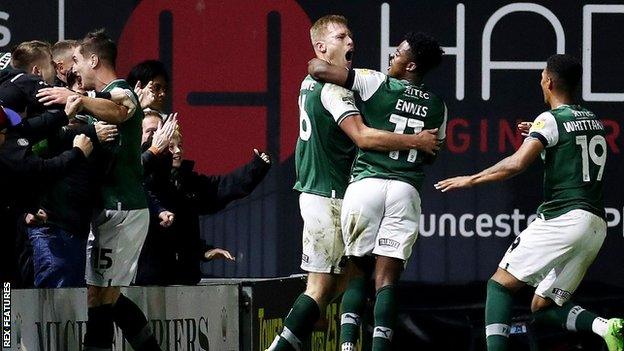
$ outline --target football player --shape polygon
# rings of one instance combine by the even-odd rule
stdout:
[[[607,145],[604,126],[594,113],[574,103],[573,95],[581,77],[581,65],[576,58],[566,55],[553,55],[548,59],[546,68],[542,71],[540,83],[545,102],[551,109],[537,116],[528,131],[528,136],[517,152],[478,174],[447,179],[437,183],[435,187],[444,192],[507,179],[523,171],[540,155],[544,163],[544,201],[537,210],[538,216],[516,239],[504,255],[495,273],[488,282],[485,318],[485,331],[488,350],[506,350],[510,327],[513,293],[526,285],[536,287],[531,306],[535,322],[566,328],[571,331],[592,331],[604,338],[609,350],[623,350],[623,319],[605,319],[573,303],[570,299],[602,245],[607,229],[603,199],[603,173],[607,158]],[[529,126],[525,123],[518,126],[522,130]]]
[[[100,119],[117,125],[118,133],[123,142],[116,151],[114,163],[101,190],[101,207],[94,218],[88,240],[86,279],[88,287],[88,317],[85,349],[111,349],[113,334],[113,322],[121,328],[125,337],[135,350],[160,350],[143,313],[132,301],[120,293],[120,286],[129,286],[135,276],[140,252],[148,230],[149,216],[143,184],[143,170],[141,164],[141,125],[143,114],[131,87],[122,79],[118,79],[115,70],[115,64],[117,52],[116,46],[101,30],[88,34],[74,51],[74,69],[80,78],[84,89],[107,92],[120,87],[134,103],[132,110],[120,104],[114,109],[97,108],[88,98],[84,100],[85,107]]]
[[[410,255],[417,236],[421,210],[419,193],[424,177],[424,164],[433,162],[434,157],[417,149],[380,151],[359,149],[351,173],[351,181],[345,193],[341,217],[342,228],[350,280],[342,300],[341,311],[341,350],[354,350],[365,300],[364,292],[365,280],[368,274],[366,261],[371,257],[375,257],[374,270],[376,297],[374,313],[373,350],[390,350],[396,315],[395,285]],[[309,64],[309,72],[314,78],[344,86],[358,93],[362,100],[361,109],[364,118],[369,126],[403,135],[413,135],[425,130],[436,130],[435,136],[439,143],[444,140],[447,117],[447,111],[445,103],[422,83],[424,76],[441,62],[443,52],[436,40],[425,34],[409,32],[392,56],[387,74],[370,70],[345,70],[314,58]]]
[[[276,338],[268,350],[298,350],[330,300],[335,296],[338,276],[341,271],[340,262],[344,252],[340,222],[342,200],[346,188],[355,150],[354,143],[361,149],[372,149],[386,154],[393,150],[419,149],[432,154],[438,149],[437,130],[427,130],[417,134],[403,134],[369,128],[364,123],[354,102],[353,93],[334,84],[325,84],[308,76],[302,81],[299,98],[300,118],[300,131],[295,153],[297,179],[294,188],[301,192],[299,203],[304,224],[303,233],[303,248],[301,268],[309,273],[305,292],[298,297],[285,320],[282,332]],[[315,53],[318,58],[334,64],[346,73],[351,66],[354,44],[344,16],[328,15],[315,22],[310,31],[311,40]]]

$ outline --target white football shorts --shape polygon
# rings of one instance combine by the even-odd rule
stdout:
[[[86,281],[88,285],[103,287],[116,286],[129,286],[133,281],[136,275],[139,256],[148,231],[149,221],[149,209],[139,209],[137,210],[103,210],[94,218],[88,240],[87,245],[86,274]]]
[[[600,249],[606,236],[607,225],[604,219],[588,211],[576,209],[555,218],[545,220],[539,217],[528,226],[516,239],[509,248],[498,266],[507,271],[519,280],[536,287],[535,293],[540,296],[551,299],[560,306],[566,302],[574,292],[583,278],[588,268],[594,260]]]
[[[346,191],[342,209],[341,221],[345,246],[345,255],[360,257],[371,254],[396,258],[406,261],[411,255],[412,247],[417,239],[421,209],[421,201],[418,191],[411,185],[403,181],[374,178],[366,178],[350,184]]]
[[[301,268],[307,272],[320,273],[341,273],[340,262],[344,253],[344,246],[342,240],[342,234],[340,224],[340,211],[342,204],[342,199],[325,197],[308,193],[301,193],[299,198],[300,210],[304,223],[302,239],[302,255]]]

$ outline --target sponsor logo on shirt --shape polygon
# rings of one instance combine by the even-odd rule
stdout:
[[[545,126],[545,121],[542,119],[537,119],[532,125],[530,129],[530,131],[540,130],[544,128]]]

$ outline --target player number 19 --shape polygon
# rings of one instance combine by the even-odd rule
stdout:
[[[414,133],[418,133],[422,130],[424,126],[424,122],[417,119],[413,119],[401,116],[396,114],[392,114],[389,119],[389,121],[395,124],[395,128],[394,133],[400,134],[404,134],[406,127],[414,128]],[[413,163],[416,161],[417,155],[417,149],[410,149],[408,153],[407,161]],[[389,153],[389,157],[397,161],[399,157],[399,151],[392,151]]]
[[[605,137],[598,135],[592,137],[588,144],[586,135],[576,136],[576,144],[581,146],[582,170],[583,182],[590,182],[591,178],[589,172],[589,158],[595,164],[600,167],[597,175],[596,180],[601,181],[606,161],[607,153],[607,147]],[[598,155],[596,151],[598,145],[600,145],[602,149],[602,154]]]

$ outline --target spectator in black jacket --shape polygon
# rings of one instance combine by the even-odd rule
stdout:
[[[11,165],[11,174],[7,173],[15,182],[11,190],[19,191],[14,194],[6,194],[5,200],[11,203],[3,208],[10,208],[11,219],[5,222],[10,224],[10,228],[4,228],[10,233],[2,238],[3,246],[10,248],[13,259],[17,251],[19,257],[23,286],[32,286],[32,251],[24,223],[24,214],[31,213],[27,218],[45,220],[47,214],[39,209],[38,197],[48,189],[54,181],[61,179],[67,174],[66,170],[75,167],[80,158],[75,149],[67,151],[58,155],[45,155],[51,159],[40,158],[32,152],[32,146],[45,138],[49,143],[66,131],[59,129],[69,121],[63,110],[69,96],[74,96],[74,101],[90,99],[91,106],[118,106],[115,102],[101,100],[97,101],[89,97],[79,97],[70,89],[52,90],[53,97],[41,92],[50,89],[48,82],[53,81],[55,73],[49,44],[37,41],[20,43],[12,52],[10,65],[0,72],[0,99],[6,105],[17,111],[25,118],[17,125],[11,128],[7,135],[7,145],[1,152],[0,161]],[[69,141],[75,135],[83,133],[94,137],[96,130],[113,130],[112,126],[94,125],[71,131]],[[84,227],[82,220],[89,217],[80,218],[60,208],[52,217],[57,219],[61,216],[71,219],[72,223],[80,222],[79,226]],[[124,96],[111,91],[108,97],[120,103],[127,102]],[[15,241],[18,247],[13,249]],[[71,176],[77,176],[76,171]]]
[[[173,135],[169,148],[172,158],[172,166],[165,171],[153,173],[147,181],[148,189],[156,195],[164,207],[175,214],[175,220],[167,229],[159,225],[159,221],[152,216],[152,223],[140,257],[136,283],[140,285],[196,285],[201,278],[200,261],[217,258],[235,259],[229,252],[206,245],[200,237],[199,216],[218,212],[231,202],[249,195],[265,176],[270,167],[270,157],[266,154],[254,149],[254,157],[251,162],[229,174],[220,176],[203,175],[193,171],[194,161],[182,160],[183,155],[182,138],[177,130]]]
[[[37,214],[36,198],[40,189],[73,170],[90,154],[92,147],[90,139],[83,134],[76,136],[73,141],[73,147],[57,156],[49,159],[43,159],[33,154],[29,140],[10,128],[4,135],[4,142],[0,150],[0,182],[3,186],[3,195],[0,201],[0,223],[2,235],[3,250],[7,250],[2,255],[2,281],[21,282],[18,272],[29,272],[28,267],[18,266],[16,254],[21,255],[27,248],[21,237],[20,249],[16,250],[15,246],[18,223],[22,223],[26,212]],[[29,264],[27,258],[31,256],[27,254],[25,264]]]
[[[0,178],[6,179],[1,184],[11,184],[6,190],[0,200],[4,219],[0,223],[2,235],[2,248],[8,252],[2,255],[7,264],[2,265],[2,277],[10,277],[11,281],[18,283],[18,268],[27,268],[29,266],[19,267],[16,261],[16,252],[28,251],[28,243],[22,238],[17,242],[22,246],[15,248],[18,222],[23,222],[23,216],[28,210],[36,214],[38,209],[34,208],[36,196],[40,189],[45,186],[46,181],[65,174],[82,156],[79,150],[74,149],[50,160],[41,159],[32,153],[31,146],[67,123],[67,118],[63,110],[64,106],[54,105],[47,107],[38,101],[36,95],[39,89],[48,85],[54,78],[54,69],[49,44],[38,41],[20,43],[12,50],[11,55],[3,55],[0,63],[4,68],[0,73],[0,100],[3,106],[12,109],[23,117],[20,123],[7,130],[5,144],[0,153],[0,160],[2,171]],[[4,67],[8,59],[9,65]]]
[[[27,232],[33,248],[34,286],[44,288],[71,287],[82,287],[86,285],[84,278],[86,241],[89,233],[91,216],[97,201],[98,188],[106,171],[106,163],[100,158],[91,157],[81,162],[73,171],[50,185],[43,193],[39,206],[46,220],[28,227]],[[117,134],[117,126],[100,122],[90,124],[75,118],[78,107],[77,99],[70,99],[65,110],[70,120],[70,124],[40,144],[44,144],[38,152],[53,156],[68,149],[67,141],[74,135],[85,131],[100,150],[103,143],[113,141]]]
[[[38,90],[42,88],[49,87],[54,81],[56,72],[51,54],[51,48],[49,44],[39,41],[31,41],[21,43],[12,50],[10,65],[0,72],[0,90],[3,92],[1,98],[5,107],[9,107],[26,117],[31,117],[42,113],[48,110],[62,110],[65,106],[58,105],[47,107],[40,103],[36,95]]]

